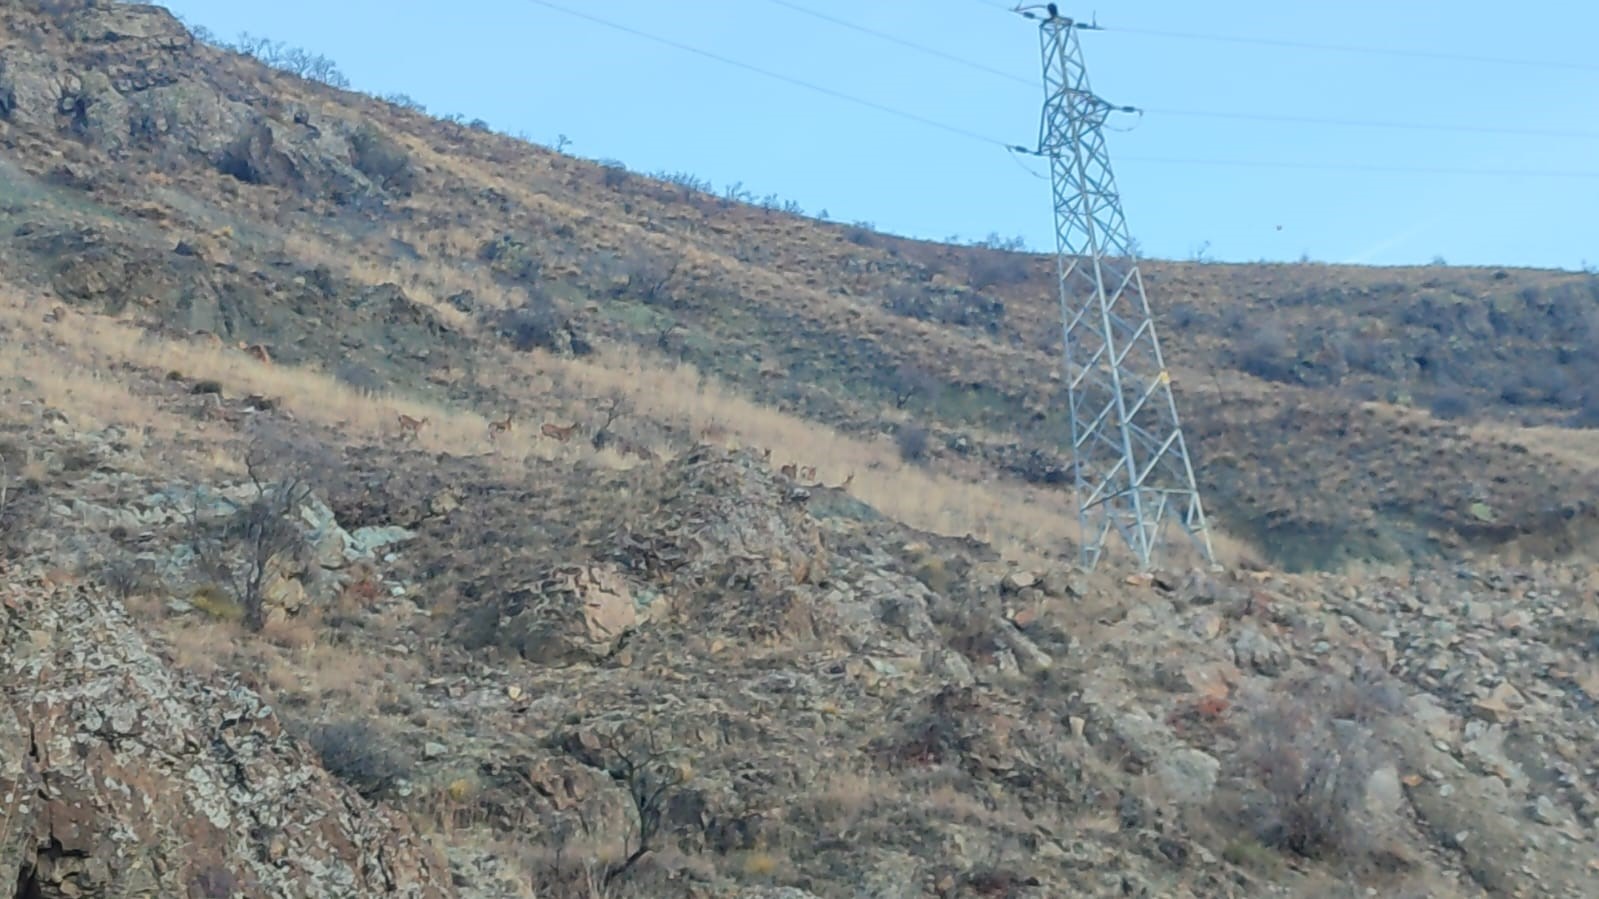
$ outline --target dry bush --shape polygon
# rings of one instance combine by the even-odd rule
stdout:
[[[308,741],[318,754],[324,768],[369,799],[383,795],[399,781],[409,777],[412,767],[411,760],[390,744],[382,733],[368,721],[354,719],[319,725],[310,732]]]
[[[564,740],[566,749],[582,762],[602,770],[627,791],[635,812],[635,833],[623,843],[626,857],[606,867],[602,885],[609,886],[631,870],[646,856],[658,849],[663,835],[663,814],[669,802],[690,778],[692,770],[674,751],[662,745],[657,735],[646,727],[622,726],[607,732],[594,734],[591,744],[571,733]]]
[[[44,517],[44,509],[37,487],[24,484],[14,476],[5,459],[0,458],[0,561],[22,555],[28,536],[34,532],[38,523]]]
[[[409,196],[417,185],[418,177],[409,155],[401,145],[380,130],[368,124],[357,129],[350,137],[352,163],[357,169],[382,188],[400,196]]]
[[[930,434],[927,428],[917,424],[911,423],[902,426],[896,431],[895,441],[901,458],[907,462],[917,463],[926,460],[931,441]]]
[[[995,250],[982,250],[970,264],[968,268],[970,286],[976,290],[985,290],[991,287],[1013,285],[1025,283],[1030,279],[1029,261],[1026,257],[1017,254]]]
[[[1381,852],[1386,823],[1372,820],[1369,790],[1374,773],[1397,764],[1396,755],[1381,737],[1385,720],[1402,709],[1402,699],[1383,674],[1360,672],[1348,677],[1327,674],[1304,677],[1279,685],[1278,690],[1251,709],[1241,729],[1245,735],[1233,760],[1243,790],[1241,811],[1256,839],[1266,846],[1315,859],[1339,859],[1358,866]]]
[[[913,364],[907,363],[897,367],[889,378],[889,386],[894,395],[894,403],[896,408],[902,409],[913,400],[929,403],[937,398],[941,385],[937,377],[925,369]]]
[[[189,541],[203,575],[213,583],[226,584],[243,613],[245,627],[259,633],[265,622],[265,591],[276,563],[301,558],[308,550],[298,518],[299,510],[315,493],[304,463],[313,453],[281,432],[260,432],[245,453],[244,465],[253,490],[247,502],[235,505],[229,518],[218,525],[200,521],[198,495],[189,522]],[[323,465],[312,469],[321,474],[331,466]]]
[[[104,560],[99,573],[102,583],[110,593],[121,601],[126,602],[149,589],[156,579],[153,561],[141,559],[119,550]]]
[[[1269,325],[1243,337],[1234,352],[1236,363],[1241,370],[1265,380],[1277,382],[1289,382],[1293,380],[1296,361],[1292,339],[1280,327]]]
[[[543,289],[534,287],[528,290],[527,298],[521,305],[511,309],[495,312],[491,317],[497,332],[519,351],[527,352],[537,349],[557,350],[561,348],[563,334],[567,333],[571,317],[563,304]]]
[[[674,301],[675,282],[682,264],[681,258],[675,256],[670,261],[641,249],[635,249],[622,263],[622,271],[627,281],[622,288],[623,294],[634,297],[647,304],[664,304],[671,305]]]
[[[1468,417],[1473,413],[1473,402],[1468,394],[1457,388],[1445,388],[1433,396],[1429,408],[1432,416],[1442,421],[1452,421]]]

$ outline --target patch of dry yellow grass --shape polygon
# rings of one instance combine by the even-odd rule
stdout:
[[[1589,430],[1542,426],[1538,427],[1515,427],[1484,422],[1473,427],[1470,432],[1474,438],[1500,441],[1520,445],[1532,452],[1544,455],[1582,472],[1599,472],[1599,430]]]
[[[564,425],[593,415],[580,400],[620,394],[646,419],[676,423],[695,434],[719,428],[730,445],[771,448],[773,465],[815,466],[819,482],[836,486],[850,479],[849,493],[883,513],[919,529],[950,536],[971,536],[991,544],[1013,561],[1043,564],[1077,543],[1080,535],[1070,494],[999,481],[978,483],[902,461],[889,439],[864,440],[756,403],[688,366],[653,362],[635,353],[608,351],[580,360],[537,353],[513,357],[504,365],[503,387],[536,414]],[[561,444],[539,434],[536,421],[525,421],[496,441],[489,441],[487,414],[407,398],[364,393],[315,368],[265,364],[235,349],[153,336],[131,324],[102,316],[85,316],[50,335],[83,365],[103,370],[113,364],[136,365],[158,373],[175,369],[188,377],[218,380],[229,393],[250,392],[278,398],[295,418],[333,427],[353,437],[390,440],[413,439],[424,450],[464,455],[491,453],[495,462],[516,471],[530,464],[570,463],[580,459],[615,469],[637,464],[609,449],[597,452],[580,439]],[[133,396],[121,383],[82,373],[57,389],[64,403],[171,436],[193,434],[198,423],[162,413],[152,401]],[[399,414],[428,421],[413,438],[400,433]],[[1240,551],[1223,535],[1214,536],[1223,559]],[[24,367],[17,357],[9,356],[10,365]]]

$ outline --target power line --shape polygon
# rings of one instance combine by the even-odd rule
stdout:
[[[963,127],[890,106],[757,66],[657,35],[592,14],[571,9],[550,0],[526,0],[531,3],[625,33],[837,99],[1003,149],[1037,156],[1037,152]],[[1330,171],[1348,171],[1519,177],[1599,178],[1599,171],[1570,171],[1558,172],[1504,169],[1452,169],[1433,167],[1405,167],[1336,163],[1332,164],[1211,159],[1187,159],[1128,155],[1117,157],[1128,161],[1153,163],[1242,167],[1283,168]]]
[[[1100,27],[1106,31],[1167,38],[1256,45],[1371,55],[1381,55],[1464,63],[1502,65],[1599,72],[1599,65],[1567,61],[1483,56],[1432,51],[1336,44],[1329,44],[1283,39],[1263,38],[1105,26]]]
[[[1348,163],[1327,164],[1284,161],[1214,159],[1119,155],[1117,159],[1156,164],[1202,165],[1226,167],[1241,167],[1407,174],[1508,177],[1538,177],[1576,179],[1599,178],[1599,171],[1572,170],[1568,171],[1548,170],[1394,166],[1374,164]]]
[[[1516,129],[1481,126],[1404,122],[1388,120],[1370,120],[1238,112],[1189,110],[1154,107],[1140,107],[1141,111],[1154,114],[1187,117],[1196,117],[1346,127],[1383,128],[1391,129],[1557,138],[1599,139],[1599,131],[1548,129]]]
[[[693,54],[849,102],[982,142],[1004,147],[1008,144],[961,127],[947,124],[918,114],[905,111],[736,60],[708,51],[639,30],[608,19],[571,9],[546,0],[527,0],[537,5]]]
[[[859,24],[786,0],[766,0],[770,3],[855,31],[875,37],[989,74],[1034,88],[1038,86],[1037,79],[1029,79],[950,53],[899,37],[890,33]]]
[[[1096,30],[1175,39],[1207,41],[1371,55],[1383,55],[1451,62],[1516,66],[1599,72],[1599,64],[1559,60],[1499,57],[1397,48],[1388,48],[1343,44],[1318,43],[1298,40],[1136,28],[1099,25]],[[999,0],[976,0],[982,5],[1010,12],[1016,12],[1014,7]]]
[[[1254,121],[1272,123],[1467,133],[1554,138],[1599,139],[1599,131],[1544,129],[1529,129],[1319,117],[1279,114],[1142,107],[1143,112],[1174,116]],[[1039,86],[1036,79],[1028,79],[968,58],[869,27],[787,0],[767,0],[767,2],[861,33],[990,75],[1035,89]]]

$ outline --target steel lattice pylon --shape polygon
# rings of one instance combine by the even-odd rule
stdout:
[[[1081,25],[1052,14],[1040,24],[1046,98],[1038,153],[1050,161],[1054,196],[1059,290],[1077,496],[1082,524],[1084,564],[1093,568],[1104,554],[1106,539],[1113,529],[1128,543],[1142,570],[1150,569],[1168,524],[1174,519],[1209,563],[1214,559],[1206,520],[1164,362],[1113,176],[1102,128],[1109,114],[1118,110],[1091,92],[1077,32]]]

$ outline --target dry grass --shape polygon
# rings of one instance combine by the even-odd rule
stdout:
[[[686,365],[654,363],[636,354],[605,352],[583,360],[538,353],[510,358],[497,385],[546,421],[571,422],[589,415],[597,398],[620,393],[644,419],[673,424],[696,435],[709,431],[724,432],[727,445],[773,448],[773,464],[813,465],[821,482],[837,486],[853,476],[848,491],[885,514],[920,529],[952,536],[970,535],[990,543],[1015,562],[1043,563],[1078,543],[1079,532],[1070,494],[1013,483],[972,481],[903,462],[888,438],[866,441],[756,403]],[[264,364],[238,350],[153,336],[130,323],[99,316],[83,316],[70,327],[46,332],[33,316],[15,314],[17,328],[37,332],[40,342],[77,367],[39,365],[35,353],[10,355],[0,362],[7,374],[29,374],[54,405],[93,419],[146,428],[152,435],[172,439],[206,434],[206,424],[163,412],[153,400],[134,395],[125,384],[95,373],[115,365],[140,367],[154,373],[174,370],[190,378],[217,380],[230,394],[251,393],[276,397],[295,418],[325,425],[359,440],[402,440],[398,415],[428,420],[413,440],[423,450],[465,455],[488,454],[509,471],[523,471],[528,464],[568,463],[580,458],[604,467],[625,468],[636,463],[609,449],[596,452],[579,440],[558,444],[530,426],[517,427],[496,441],[488,440],[488,415],[400,397],[368,394],[313,368]],[[1246,550],[1219,533],[1214,538],[1222,559],[1236,559]],[[218,426],[213,437],[224,441],[229,432]],[[226,453],[217,452],[216,464],[224,464]]]
[[[1599,472],[1599,430],[1591,430],[1550,427],[1513,427],[1496,424],[1478,424],[1471,429],[1471,436],[1476,439],[1498,441],[1519,445],[1535,453],[1539,453],[1585,473]]]

